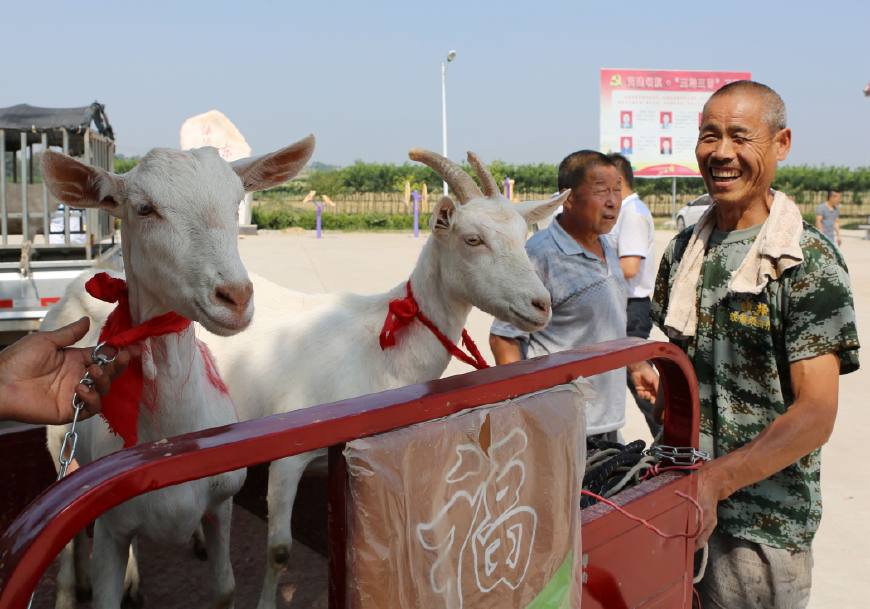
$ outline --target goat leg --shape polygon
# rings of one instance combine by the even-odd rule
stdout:
[[[202,524],[207,554],[213,581],[213,589],[216,597],[214,606],[218,609],[232,609],[234,603],[235,581],[230,556],[230,533],[232,517],[232,499],[230,498],[220,503],[212,512],[206,514],[202,520]]]
[[[206,547],[205,535],[204,533],[202,524],[199,525],[194,533],[191,540],[191,544],[194,556],[199,560],[204,561],[208,561],[208,553]]]
[[[92,600],[92,593],[90,571],[91,541],[85,530],[81,530],[74,538],[72,542],[73,546],[75,581],[75,587],[76,597],[78,602],[86,602]]]
[[[279,575],[288,567],[292,540],[291,524],[292,512],[299,483],[307,466],[318,454],[317,451],[289,457],[272,462],[269,469],[267,502],[268,500],[268,529],[266,566],[263,585],[257,609],[275,609]]]
[[[134,539],[130,545],[129,550],[127,566],[125,571],[124,586],[123,605],[124,609],[135,609],[144,606],[144,598],[141,586],[141,578],[138,566],[138,540]]]
[[[102,518],[98,518],[94,526],[93,549],[93,558],[95,562],[91,571],[94,597],[93,604],[93,609],[117,609],[121,607],[123,597],[125,576],[131,539],[114,535]]]
[[[56,581],[56,588],[55,609],[74,609],[76,604],[76,583],[74,563],[74,547],[76,540],[74,537],[61,551],[58,557],[59,564],[59,568]]]

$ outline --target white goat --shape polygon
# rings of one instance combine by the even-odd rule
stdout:
[[[212,147],[184,152],[159,148],[148,153],[137,167],[121,177],[49,151],[43,157],[45,179],[56,198],[77,207],[101,207],[122,220],[122,248],[133,325],[171,311],[199,323],[217,335],[232,335],[248,327],[253,314],[252,285],[238,255],[237,207],[245,192],[271,187],[293,177],[309,159],[314,147],[313,136],[261,158],[226,164]],[[216,607],[232,607],[235,584],[229,554],[229,536],[233,495],[241,488],[246,472],[236,471],[147,493],[114,508],[97,519],[94,528],[92,570],[95,609],[117,609],[121,606],[128,548],[138,534],[165,543],[187,543],[201,522],[211,563]],[[179,333],[146,339],[142,347],[142,366],[146,384],[138,418],[138,440],[144,443],[238,421],[232,400],[208,379],[207,366],[191,325]],[[76,460],[83,465],[121,448],[122,440],[111,433],[100,416],[79,424]],[[71,286],[61,303],[46,317],[44,328],[56,327],[85,313],[104,316],[112,306],[98,305],[83,291],[85,276]],[[72,606],[74,599],[70,550],[65,550],[60,559],[67,562],[59,577],[57,606]],[[63,428],[49,431],[49,448],[57,460]],[[97,317],[83,342],[93,344],[104,317]]]
[[[390,301],[406,297],[405,282],[384,294],[303,296],[252,276],[259,296],[261,283],[272,298],[258,299],[258,311],[248,331],[235,337],[202,336],[215,356],[242,419],[251,419],[440,378],[452,357],[429,329],[417,320],[396,333],[397,345],[382,350],[378,337],[386,318]],[[409,156],[432,167],[446,179],[461,203],[458,207],[447,196],[441,199],[433,211],[429,236],[409,280],[421,311],[455,344],[473,306],[532,332],[549,323],[551,299],[524,250],[529,225],[548,216],[565,200],[567,193],[548,201],[513,204],[500,196],[494,179],[473,154],[468,157],[481,180],[486,196],[460,167],[435,153],[413,150]],[[275,607],[278,575],[288,562],[291,542],[291,513],[299,481],[306,466],[322,451],[277,460],[270,465],[268,488],[269,523],[266,573],[258,608]]]

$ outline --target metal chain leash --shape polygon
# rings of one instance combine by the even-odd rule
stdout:
[[[667,460],[678,466],[690,466],[694,465],[700,461],[708,462],[711,458],[706,452],[698,450],[692,447],[677,447],[665,445],[655,445],[646,451],[646,453],[660,460]]]
[[[59,462],[60,466],[57,480],[64,478],[67,473],[70,463],[74,460],[77,446],[78,436],[76,429],[81,410],[85,405],[84,400],[75,392],[72,399],[73,417],[69,430],[65,433],[59,456]],[[111,356],[106,355],[101,351],[107,344],[103,342],[94,347],[91,357],[93,363],[102,368],[115,361],[118,352]],[[91,389],[96,384],[87,370],[79,383]]]
[[[84,400],[75,392],[72,399],[73,415],[69,430],[65,433],[59,456],[59,471],[57,481],[63,479],[66,475],[70,464],[74,460],[77,446],[78,436],[76,429],[80,414],[85,405]],[[106,342],[101,342],[93,349],[91,357],[93,363],[102,368],[111,363],[117,358],[118,350],[111,357],[101,352],[106,346]],[[94,388],[95,383],[87,369],[80,383],[90,389]],[[28,603],[28,609],[32,608],[36,592],[34,591]]]

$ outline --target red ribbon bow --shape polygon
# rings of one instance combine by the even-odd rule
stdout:
[[[171,311],[133,327],[126,281],[112,277],[105,273],[99,273],[90,279],[85,286],[90,295],[105,302],[118,302],[117,306],[108,317],[100,333],[100,341],[116,348],[122,348],[149,338],[182,331],[189,327],[191,321]],[[123,439],[125,448],[135,445],[138,440],[138,421],[139,409],[144,383],[141,358],[132,358],[123,373],[113,380],[109,392],[101,398],[102,406],[101,413],[112,431]]]
[[[483,369],[489,367],[473,340],[466,330],[462,329],[462,344],[469,351],[470,355],[465,353],[451,341],[420,311],[419,306],[413,294],[410,279],[406,284],[406,297],[401,299],[394,299],[389,302],[387,315],[379,337],[379,342],[382,350],[395,346],[396,342],[395,334],[399,330],[410,325],[416,318],[429,329],[451,355],[472,366],[477,369]]]
[[[406,326],[411,324],[417,317],[420,312],[419,307],[413,296],[409,280],[407,284],[407,296],[402,299],[395,299],[390,301],[388,307],[388,313],[381,332],[379,341],[382,349],[395,346],[396,342],[395,332]]]

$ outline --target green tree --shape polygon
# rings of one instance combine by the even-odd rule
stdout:
[[[133,157],[126,157],[122,155],[117,155],[114,160],[114,172],[117,174],[122,174],[127,172],[134,168],[139,162],[141,158],[137,156]]]
[[[308,190],[314,190],[320,194],[324,194],[331,197],[347,192],[340,171],[328,170],[315,171],[310,172],[307,178],[307,182]]]

